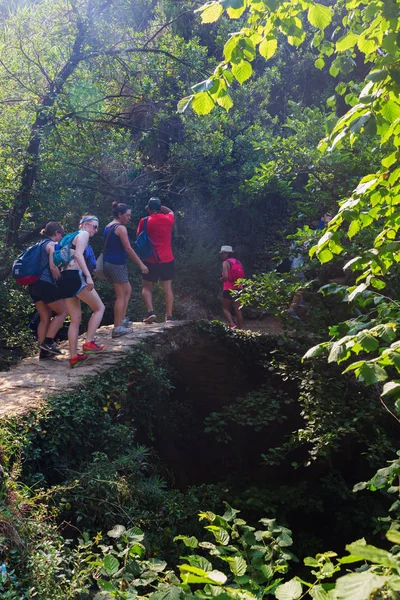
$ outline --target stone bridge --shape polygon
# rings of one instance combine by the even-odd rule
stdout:
[[[0,417],[22,414],[39,407],[51,393],[64,392],[77,386],[82,378],[103,372],[117,364],[121,357],[128,349],[136,347],[143,342],[149,343],[154,358],[162,358],[167,354],[178,347],[178,342],[183,336],[187,339],[193,329],[193,323],[186,321],[175,321],[167,323],[148,325],[137,323],[133,323],[133,333],[123,337],[115,339],[111,338],[112,325],[99,328],[96,338],[98,343],[107,345],[107,350],[103,353],[93,356],[81,366],[74,369],[70,368],[68,358],[68,342],[63,342],[59,347],[64,351],[63,355],[52,360],[39,361],[38,355],[23,360],[8,371],[0,373]],[[84,341],[82,336],[80,342]]]

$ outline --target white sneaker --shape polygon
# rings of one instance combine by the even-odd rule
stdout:
[[[125,318],[125,319],[121,321],[121,327],[127,328],[131,327],[133,323],[129,319]]]
[[[129,334],[133,332],[133,330],[134,329],[121,326],[117,327],[114,327],[112,331],[112,338],[115,338],[123,336]]]

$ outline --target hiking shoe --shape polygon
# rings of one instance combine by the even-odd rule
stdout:
[[[87,355],[88,354],[94,354],[102,352],[106,349],[106,345],[97,345],[94,340],[93,340],[89,342],[85,342],[82,346],[82,350],[83,354]]]
[[[55,342],[51,343],[41,342],[43,343],[39,345],[40,349],[46,352],[48,352],[54,355],[60,355],[62,354],[61,350],[59,350]]]
[[[165,320],[165,322],[169,322],[174,320],[172,316],[170,315],[171,316],[167,316]]]
[[[89,355],[87,354],[77,354],[69,360],[70,366],[71,368],[75,368],[81,365],[88,359],[89,359]]]
[[[133,322],[126,318],[121,321],[121,327],[126,328],[130,328],[132,326]]]
[[[40,349],[39,358],[39,360],[46,360],[53,359],[54,357],[54,355],[46,350]]]
[[[148,312],[146,316],[143,320],[143,323],[148,324],[150,324],[156,321],[157,318],[155,313],[153,312]]]
[[[133,329],[120,325],[122,326],[116,327],[114,327],[112,331],[112,338],[116,338],[129,334],[133,332]]]

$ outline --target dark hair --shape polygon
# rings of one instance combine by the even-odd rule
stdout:
[[[59,232],[64,235],[64,230],[62,226],[57,222],[53,221],[51,221],[46,224],[45,228],[41,230],[40,234],[43,236],[47,237],[51,237],[56,234],[55,233]]]
[[[130,209],[126,204],[122,203],[117,203],[115,200],[112,204],[112,212],[113,216],[117,218],[119,214],[124,214]]]

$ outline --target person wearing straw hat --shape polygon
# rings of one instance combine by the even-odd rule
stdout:
[[[238,298],[237,290],[241,290],[242,286],[237,284],[237,280],[244,278],[244,270],[240,261],[234,255],[233,247],[228,245],[222,245],[219,254],[222,260],[222,275],[221,280],[223,284],[222,301],[222,307],[224,315],[231,329],[238,328],[243,329],[243,319],[240,302]],[[234,323],[231,312],[231,306],[233,306],[236,318],[237,324]]]

